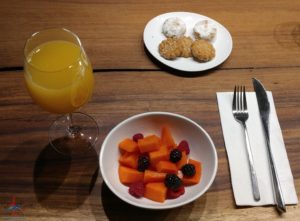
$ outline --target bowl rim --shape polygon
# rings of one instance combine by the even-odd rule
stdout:
[[[195,200],[201,196],[210,188],[212,184],[215,179],[218,167],[218,160],[217,151],[215,146],[210,136],[199,124],[192,120],[182,115],[169,112],[155,111],[151,112],[146,112],[134,115],[122,121],[115,126],[110,131],[106,136],[101,146],[99,157],[99,162],[100,170],[103,180],[110,190],[119,198],[125,202],[134,206],[141,208],[148,209],[152,209],[159,210],[176,208],[187,204]],[[110,137],[118,128],[127,123],[133,120],[144,117],[153,115],[162,115],[180,118],[192,124],[201,130],[205,135],[208,139],[209,142],[212,147],[213,155],[215,160],[214,169],[211,178],[205,188],[200,192],[193,197],[185,201],[178,203],[174,205],[162,205],[164,204],[158,206],[148,205],[139,204],[129,200],[117,192],[110,183],[107,178],[105,174],[107,174],[103,170],[103,165],[104,149]]]

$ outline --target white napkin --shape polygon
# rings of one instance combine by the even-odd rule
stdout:
[[[232,112],[232,106],[233,92],[218,92],[217,97],[222,126],[226,149],[229,161],[234,197],[237,205],[243,206],[250,205],[255,206],[275,204],[273,192],[266,144],[255,92],[247,92],[247,103],[249,114],[249,118],[246,122],[248,129],[254,162],[254,166],[256,170],[261,198],[257,203],[253,198],[248,161],[247,159],[245,139],[242,126],[234,119]],[[297,204],[298,200],[290,167],[283,139],[274,104],[273,98],[271,92],[267,92],[270,104],[270,141],[279,178],[284,198],[285,204]]]

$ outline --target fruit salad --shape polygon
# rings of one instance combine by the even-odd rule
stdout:
[[[179,197],[185,193],[185,187],[188,186],[198,184],[201,178],[201,162],[198,161],[189,157],[190,151],[189,144],[186,140],[182,140],[177,146],[168,126],[162,126],[160,137],[153,134],[145,136],[141,133],[134,134],[131,138],[126,138],[119,143],[119,148],[120,152],[118,173],[120,182],[129,187],[128,192],[134,197],[139,198],[144,197],[151,200],[162,203],[167,199],[174,199]]]

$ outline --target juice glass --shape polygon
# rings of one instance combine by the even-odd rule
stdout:
[[[85,151],[95,144],[99,133],[99,129],[95,120],[88,115],[75,111],[86,103],[87,103],[91,96],[93,91],[94,81],[92,67],[90,62],[77,35],[66,29],[50,29],[34,33],[27,41],[24,50],[24,66],[25,74],[24,74],[26,86],[31,96],[35,102],[45,110],[55,114],[65,114],[57,119],[50,128],[49,133],[49,139],[54,149],[61,153],[67,154],[80,153]]]

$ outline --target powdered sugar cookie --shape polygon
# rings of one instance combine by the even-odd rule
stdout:
[[[211,41],[215,38],[217,33],[217,29],[216,27],[211,21],[207,20],[203,20],[196,23],[193,29],[195,38],[198,39],[202,39],[206,40]]]
[[[165,36],[168,37],[180,37],[184,35],[186,31],[186,25],[180,18],[176,17],[170,17],[172,18],[168,18],[164,23],[162,27],[162,31]]]

